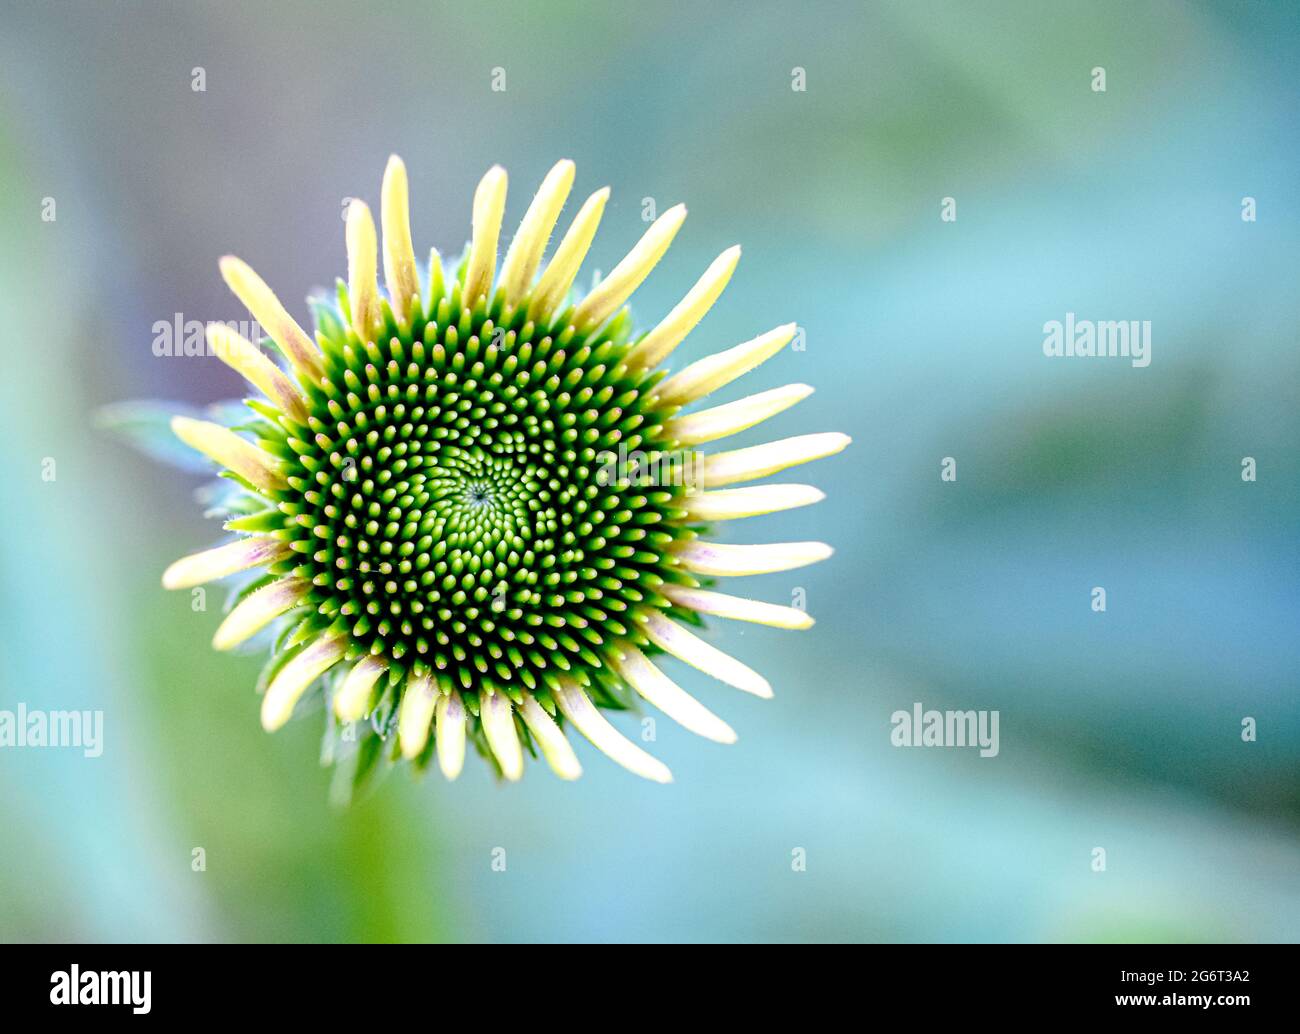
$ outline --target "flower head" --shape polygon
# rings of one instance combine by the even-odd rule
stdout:
[[[223,324],[208,327],[209,346],[261,393],[237,425],[175,416],[174,434],[221,466],[233,486],[222,504],[232,542],[179,560],[162,576],[165,587],[182,588],[245,572],[213,646],[230,650],[271,629],[261,714],[266,730],[280,729],[304,698],[324,696],[332,713],[329,737],[356,722],[363,735],[353,755],[362,769],[386,752],[458,776],[469,742],[509,780],[522,776],[525,753],[540,753],[562,779],[581,774],[565,732],[570,725],[617,762],[650,780],[670,781],[668,768],[617,732],[601,713],[639,696],[694,732],[720,742],[734,742],[735,732],[660,671],[655,656],[667,652],[739,690],[770,697],[768,681],[692,632],[704,614],[804,629],[813,623],[803,610],[744,599],[703,587],[716,577],[786,570],[824,559],[832,550],[818,542],[734,546],[700,539],[701,525],[815,503],[823,493],[798,484],[733,487],[845,448],[844,434],[814,434],[703,456],[695,447],[743,430],[807,397],[813,389],[795,383],[706,409],[683,411],[773,355],[791,340],[796,327],[784,325],[666,376],[659,368],[720,295],[739,260],[739,247],[722,252],[677,306],[652,330],[635,337],[625,302],[664,254],[686,217],[681,205],[659,216],[624,260],[578,301],[572,287],[607,203],[607,188],[589,196],[543,268],[543,255],[574,181],[574,165],[562,160],[545,177],[503,259],[497,261],[507,173],[491,168],[474,193],[471,243],[454,267],[445,270],[437,250],[421,268],[410,243],[406,169],[395,155],[384,173],[381,210],[385,293],[377,286],[380,258],[372,212],[358,200],[346,212],[347,277],[333,300],[314,300],[315,334],[305,331],[255,272],[237,257],[221,259],[221,274],[279,350],[281,363]]]

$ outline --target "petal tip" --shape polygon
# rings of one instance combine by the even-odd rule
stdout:
[[[653,768],[648,767],[644,774],[646,778],[661,785],[666,785],[674,783],[674,778],[670,769],[666,766],[659,763],[657,767]]]
[[[494,195],[506,189],[508,181],[508,176],[505,168],[499,164],[495,164],[489,168],[480,181],[480,190],[488,192]]]
[[[370,211],[369,205],[363,200],[359,198],[352,198],[348,203],[347,218],[350,227],[361,224],[362,220],[369,219],[373,223],[373,218]]]
[[[268,692],[263,698],[260,716],[261,725],[265,732],[274,733],[284,726],[289,721],[293,710],[292,706],[286,708],[274,700]]]

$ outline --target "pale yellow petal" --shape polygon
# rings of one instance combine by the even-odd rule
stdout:
[[[662,382],[654,391],[654,396],[660,401],[667,404],[683,405],[705,396],[722,387],[756,367],[787,345],[797,331],[797,325],[792,323],[784,325],[725,351],[698,360]]]
[[[813,541],[750,545],[714,543],[696,539],[677,550],[676,557],[683,567],[692,572],[709,576],[742,576],[777,572],[794,569],[823,560],[832,555],[833,551],[828,544]]]
[[[519,712],[548,764],[556,776],[565,780],[576,780],[582,773],[581,765],[563,732],[531,694],[525,692],[523,704]]]
[[[280,461],[225,427],[212,422],[177,416],[171,419],[171,429],[182,441],[243,478],[263,492],[273,493],[288,487],[281,470]]]
[[[665,651],[719,680],[738,689],[766,699],[773,696],[770,684],[754,670],[719,650],[660,613],[652,612],[642,616],[640,626],[651,641]]]
[[[577,306],[571,323],[580,331],[590,330],[601,325],[628,299],[666,252],[687,215],[685,206],[679,204],[668,210],[654,222],[628,254]]]
[[[785,410],[813,393],[814,388],[805,384],[796,383],[757,393],[733,402],[673,418],[665,424],[665,434],[684,446],[700,444],[723,438],[753,426]]]
[[[767,476],[793,466],[835,454],[843,450],[852,440],[846,435],[835,431],[797,436],[746,448],[707,455],[703,462],[702,483],[705,488],[717,487]]]
[[[428,742],[434,717],[435,705],[440,698],[431,676],[426,675],[412,679],[408,682],[400,702],[398,717],[398,734],[399,748],[402,756],[408,760],[418,757]]]
[[[664,764],[626,738],[611,725],[591,702],[578,684],[570,679],[561,679],[561,687],[555,694],[556,703],[561,712],[591,743],[617,763],[635,774],[659,783],[672,782],[671,772]]]
[[[271,535],[259,535],[242,538],[231,543],[181,558],[168,567],[162,577],[163,587],[170,589],[191,588],[260,565],[267,565],[291,555],[292,551],[287,543]]]
[[[794,607],[772,604],[712,591],[675,585],[661,586],[661,592],[675,604],[704,614],[770,625],[786,629],[799,630],[811,628],[815,621],[803,610]]]
[[[263,729],[273,733],[288,721],[298,701],[310,685],[343,657],[346,647],[346,637],[315,641],[283,666],[268,686],[262,702],[261,717]]]
[[[534,288],[528,311],[529,319],[541,319],[549,316],[564,300],[569,292],[592,242],[609,196],[609,187],[598,191],[586,200]]]
[[[362,342],[373,341],[382,319],[377,280],[377,236],[371,211],[364,201],[353,199],[348,206],[345,236],[348,260],[348,290],[353,330]]]
[[[703,491],[687,496],[681,504],[689,520],[708,521],[725,520],[762,515],[816,503],[825,498],[825,494],[815,487],[801,484],[778,484],[712,491]]]
[[[242,599],[222,621],[213,637],[213,648],[220,650],[231,649],[249,639],[276,618],[302,603],[310,588],[310,582],[295,576],[289,576],[262,587]]]
[[[291,419],[301,424],[307,422],[307,411],[303,396],[291,379],[254,344],[224,324],[212,323],[206,327],[206,338],[214,354],[256,387],[272,402]]]
[[[416,262],[411,239],[409,208],[409,185],[405,166],[400,157],[394,154],[390,157],[385,170],[381,191],[381,221],[383,240],[383,260],[385,280],[391,304],[398,321],[405,326],[412,298],[419,297],[420,290]]]
[[[735,742],[737,737],[733,729],[682,689],[632,645],[626,644],[621,647],[622,657],[614,662],[616,669],[640,696],[688,730],[713,741],[727,744]]]
[[[523,776],[523,758],[522,749],[514,723],[511,700],[502,692],[496,691],[482,696],[480,706],[480,719],[490,749],[500,766],[504,778],[515,782]]]
[[[224,256],[219,263],[221,273],[228,286],[282,351],[304,383],[318,383],[323,371],[323,358],[315,342],[290,315],[269,287],[246,263],[234,256]]]
[[[495,273],[499,239],[507,192],[507,174],[501,166],[493,166],[484,176],[475,192],[472,216],[472,236],[462,295],[463,302],[469,307],[475,305],[480,297],[490,294]]]
[[[386,673],[387,669],[383,662],[371,656],[362,659],[348,672],[334,698],[334,711],[339,720],[346,723],[357,721],[364,717],[367,711],[373,687],[380,677]]]
[[[526,295],[539,266],[549,239],[573,184],[575,173],[574,163],[568,159],[558,162],[548,173],[532,201],[506,254],[499,277],[499,284],[508,303],[516,304]]]
[[[700,321],[724,290],[733,273],[741,254],[740,246],[733,246],[722,253],[710,266],[687,294],[660,323],[644,336],[627,355],[625,361],[630,369],[651,368],[661,364]]]
[[[435,707],[436,750],[440,768],[447,780],[455,780],[463,770],[466,744],[466,712],[460,696],[454,690],[449,693],[440,695]]]

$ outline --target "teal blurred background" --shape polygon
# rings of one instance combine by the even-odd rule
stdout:
[[[3,332],[0,577],[0,708],[103,709],[105,752],[0,749],[0,940],[1294,940],[1300,932],[1300,523],[1300,289],[1300,15],[1293,4],[787,3],[3,3],[0,13],[0,319]],[[220,254],[247,258],[305,323],[307,292],[344,272],[342,199],[376,201],[385,158],[396,150],[411,169],[416,247],[456,251],[467,237],[473,184],[496,161],[511,174],[510,228],[555,159],[577,161],[575,200],[608,183],[614,196],[586,269],[609,269],[642,232],[642,198],[691,206],[685,230],[634,301],[642,326],[657,321],[726,245],[746,248],[728,293],[675,357],[678,364],[796,319],[807,337],[746,379],[746,392],[805,380],[818,394],[768,425],[780,435],[844,429],[855,445],[806,472],[828,501],[728,529],[730,542],[825,538],[839,550],[825,565],[741,582],[743,593],[784,603],[801,587],[819,624],[803,634],[729,623],[711,636],[771,678],[775,700],[747,698],[678,665],[671,673],[740,731],[739,744],[720,748],[661,720],[653,750],[675,770],[672,787],[642,783],[579,744],[587,775],[568,786],[534,763],[520,786],[500,787],[474,762],[457,785],[395,773],[350,811],[331,809],[314,719],[263,735],[252,688],[260,662],[208,648],[219,615],[158,587],[166,563],[219,537],[191,496],[201,479],[152,463],[93,425],[97,408],[127,398],[221,401],[244,390],[217,358],[155,358],[155,320],[246,318],[216,273]],[[1044,358],[1041,325],[1065,315],[1152,321],[1152,365]],[[1000,710],[1001,754],[892,748],[890,713],[925,706]],[[1107,588],[1107,613],[1090,610],[1091,587]],[[957,459],[957,482],[939,480],[942,457]],[[940,221],[942,198],[956,198],[957,222]],[[1242,457],[1257,459],[1258,481],[1242,482]],[[1241,741],[1244,716],[1258,721],[1258,742]],[[1258,221],[1240,219],[1244,196],[1257,199]]]

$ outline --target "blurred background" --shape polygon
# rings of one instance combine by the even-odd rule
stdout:
[[[104,751],[0,749],[0,940],[1294,940],[1300,932],[1300,456],[1298,11],[1288,4],[789,3],[24,3],[0,1],[0,325],[3,329],[0,576],[0,708],[103,709]],[[726,245],[746,249],[730,289],[675,357],[679,364],[796,319],[806,338],[745,379],[744,392],[804,380],[818,393],[768,426],[782,435],[840,429],[855,445],[806,472],[828,501],[728,529],[729,542],[824,538],[839,551],[827,564],[743,582],[735,591],[786,604],[801,589],[819,624],[804,634],[730,623],[710,636],[772,679],[774,701],[740,695],[678,664],[669,672],[739,730],[739,743],[721,748],[660,720],[653,750],[674,769],[675,785],[644,784],[578,742],[587,775],[568,786],[534,763],[520,785],[500,787],[474,758],[457,785],[396,772],[346,812],[330,807],[316,719],[265,736],[252,687],[261,661],[211,651],[220,593],[205,614],[158,585],[164,565],[219,538],[192,495],[203,478],[153,463],[94,425],[97,408],[123,399],[227,400],[244,388],[218,359],[155,357],[155,321],[246,319],[215,266],[228,251],[247,258],[305,323],[307,293],[344,273],[343,199],[377,200],[384,161],[395,150],[411,170],[415,243],[455,253],[467,238],[473,185],[492,162],[510,170],[509,228],[555,159],[578,162],[574,201],[609,183],[614,195],[585,271],[610,268],[643,231],[643,198],[692,210],[672,250],[633,301],[643,327],[658,321]],[[891,713],[925,707],[1000,711],[1000,754],[891,747]],[[1152,364],[1043,357],[1043,323],[1079,318],[1152,321]],[[1106,613],[1091,610],[1093,586],[1107,589]]]

